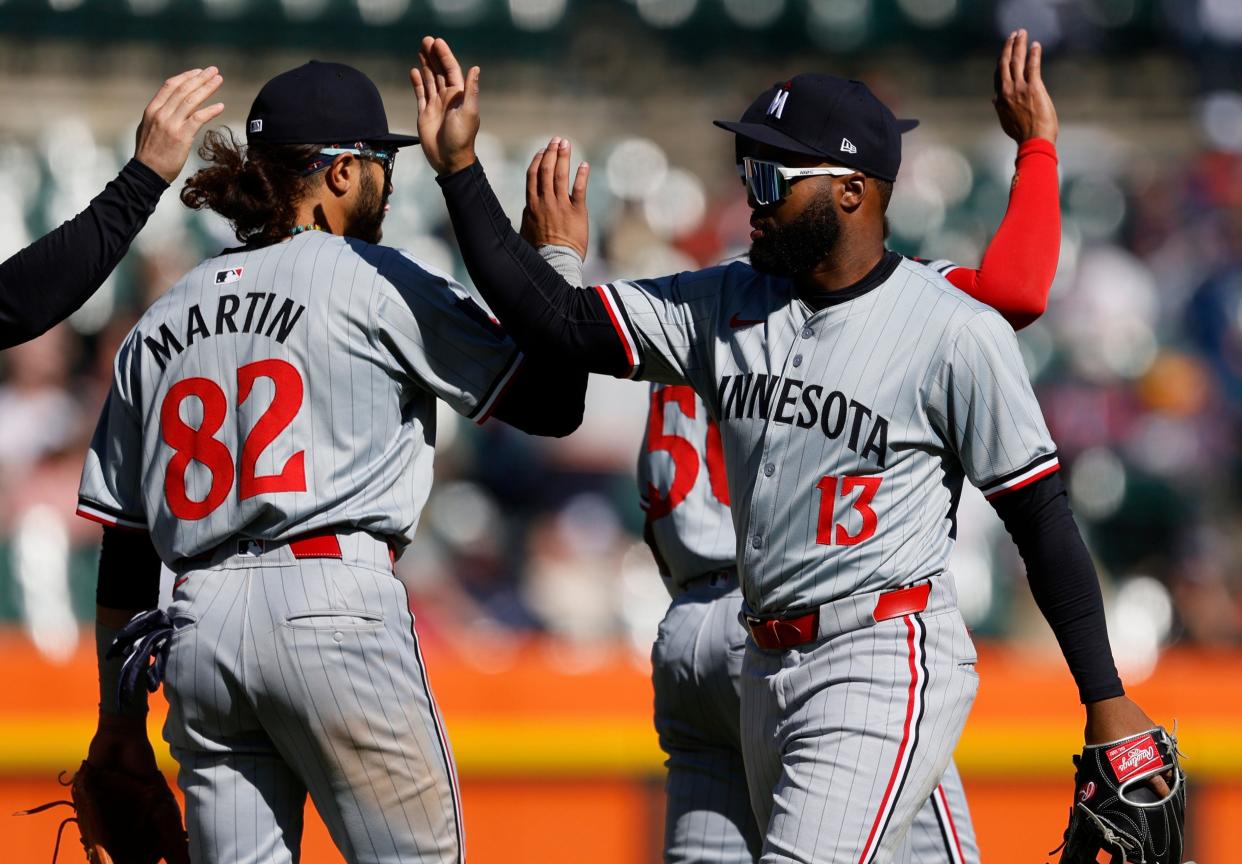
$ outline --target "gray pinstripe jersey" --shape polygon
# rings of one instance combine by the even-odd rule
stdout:
[[[686,583],[706,573],[735,566],[736,542],[721,454],[719,428],[693,388],[683,385],[652,384],[647,428],[637,462],[637,476],[641,499],[670,587],[683,588]],[[961,266],[947,260],[927,261],[912,259],[944,276]],[[571,267],[558,266],[558,272],[572,280],[578,275]],[[690,449],[695,457],[691,466]]]
[[[994,497],[1057,469],[1056,455],[1008,324],[992,309],[967,297],[926,267],[904,259],[880,286],[853,300],[814,312],[794,296],[790,282],[759,274],[743,262],[655,280],[613,283],[599,288],[637,378],[695,387],[720,426],[738,541],[736,551],[748,606],[756,612],[771,613],[817,605],[852,593],[901,586],[943,571],[953,542],[955,509],[964,477]]]
[[[112,388],[87,455],[80,489],[79,514],[103,523],[150,530],[156,549],[166,561],[200,555],[233,535],[277,540],[330,526],[352,526],[408,543],[431,487],[436,397],[480,423],[520,362],[520,354],[474,297],[450,278],[398,250],[319,232],[307,232],[281,244],[210,258],[191,271],[145,313],[117,352]]]

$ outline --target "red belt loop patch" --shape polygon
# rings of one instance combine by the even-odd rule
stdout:
[[[342,551],[337,537],[334,533],[308,536],[290,542],[289,546],[296,559],[315,558],[342,558]]]
[[[759,647],[769,650],[780,650],[792,648],[815,640],[818,636],[818,610],[801,616],[784,619],[763,619],[747,616],[747,624],[756,643]]]
[[[873,616],[876,622],[887,620],[926,610],[931,588],[931,582],[881,594],[877,601]]]

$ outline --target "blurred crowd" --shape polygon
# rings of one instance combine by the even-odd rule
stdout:
[[[1019,337],[1067,472],[1073,505],[1105,582],[1118,660],[1140,673],[1166,644],[1228,645],[1242,642],[1242,326],[1242,94],[1220,89],[1187,108],[1188,139],[1201,142],[1177,161],[1158,160],[1104,126],[1065,124],[1060,141],[1064,233],[1060,266],[1047,314]],[[436,484],[413,545],[399,563],[424,635],[477,634],[481,661],[536,634],[551,634],[585,648],[626,639],[644,653],[668,598],[644,546],[633,468],[645,422],[647,389],[631,382],[592,382],[584,428],[565,441],[536,441],[495,422],[476,428],[441,410]],[[170,191],[107,286],[64,326],[0,357],[0,621],[21,624],[51,657],[73,650],[80,621],[92,613],[98,527],[72,516],[83,453],[106,392],[114,350],[141,310],[196,262],[235,242],[222,220],[183,208]],[[590,281],[653,275],[706,265],[745,250],[749,230],[743,188],[718,167],[675,163],[669,142],[625,134],[618,123],[575,151],[592,162]],[[907,138],[904,162],[890,210],[891,245],[900,251],[975,266],[1005,209],[1015,147],[997,128],[945,137],[927,123]],[[0,137],[0,252],[5,256],[80,209],[129,156],[129,142],[98,140],[85,120],[67,116],[36,139]],[[967,495],[953,565],[967,618],[979,636],[1050,642],[1025,589],[1022,566],[983,499]],[[438,187],[417,151],[398,160],[385,240],[469,281],[455,250]],[[526,165],[537,143],[493,127],[480,141],[480,155],[512,218],[520,216]]]

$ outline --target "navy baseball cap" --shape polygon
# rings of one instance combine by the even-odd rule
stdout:
[[[758,97],[746,110],[739,122],[716,120],[715,125],[734,133],[741,138],[837,163],[888,181],[896,180],[901,160],[901,134],[918,126],[918,120],[900,120],[861,82],[830,75],[807,73],[775,84]]]
[[[380,94],[374,83],[361,71],[344,64],[312,60],[304,65],[277,75],[263,86],[254,100],[247,119],[247,141],[251,144],[337,144],[360,141],[397,148],[420,143],[416,136],[391,133]]]

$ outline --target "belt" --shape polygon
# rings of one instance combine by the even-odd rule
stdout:
[[[277,541],[254,538],[246,538],[228,541],[208,551],[184,560],[193,564],[199,564],[210,561],[220,552],[221,548],[229,544],[235,544],[235,554],[253,556],[261,555],[268,551],[287,546],[295,559],[342,559],[343,555],[337,532],[317,532],[302,535],[294,539]],[[395,565],[395,551],[390,540],[388,546],[390,563]]]
[[[819,635],[820,610],[818,606],[809,612],[795,616],[783,618],[763,618],[748,614],[744,615],[744,621],[758,647],[770,650],[782,650],[796,647],[815,640]],[[877,598],[872,615],[875,623],[922,611],[926,609],[931,591],[931,582],[882,593]]]

